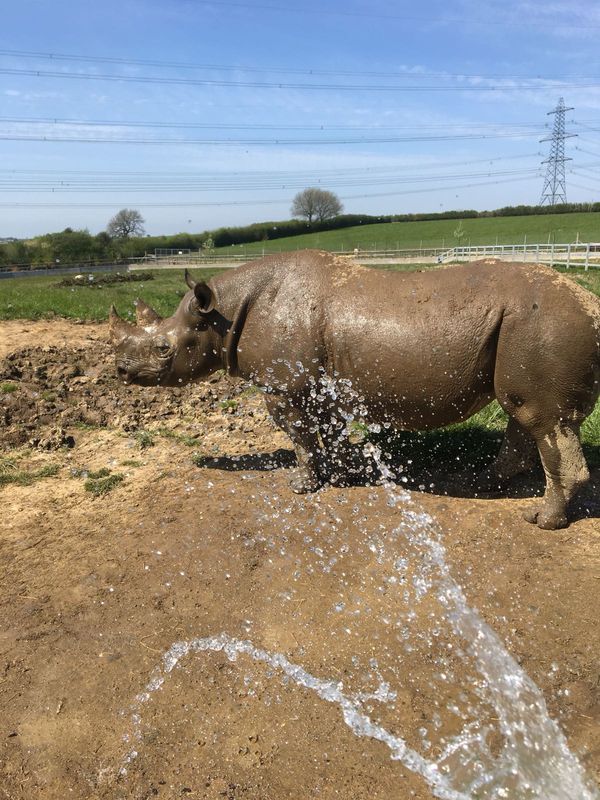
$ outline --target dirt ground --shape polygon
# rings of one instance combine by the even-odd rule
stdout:
[[[185,652],[160,687],[150,683],[173,644],[224,633],[285,657],[317,677],[342,683],[346,694],[375,693],[382,682],[397,693],[393,703],[370,697],[365,710],[418,751],[431,753],[458,725],[455,707],[477,693],[474,678],[450,654],[449,638],[426,599],[407,608],[406,596],[389,577],[384,549],[403,555],[403,538],[391,534],[400,517],[380,486],[326,489],[311,497],[294,496],[287,486],[293,458],[288,440],[269,421],[258,393],[220,375],[205,384],[170,390],[122,386],[115,380],[105,326],[56,322],[0,322],[0,445],[4,474],[19,470],[39,476],[31,485],[6,484],[1,490],[0,570],[3,577],[0,605],[0,799],[189,798],[262,800],[432,798],[428,785],[391,756],[385,744],[353,735],[337,706],[245,654],[232,661],[222,652]],[[550,712],[592,778],[600,779],[600,532],[599,475],[597,470],[568,530],[544,532],[521,520],[530,489],[522,483],[506,498],[455,497],[439,475],[433,493],[415,490],[412,503],[435,518],[451,570],[468,597],[543,693]],[[95,495],[90,489],[100,469],[117,480],[110,493]]]

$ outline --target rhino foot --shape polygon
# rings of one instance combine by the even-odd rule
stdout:
[[[301,468],[295,471],[295,473],[290,481],[290,486],[293,491],[298,494],[304,494],[317,491],[323,484],[319,477],[309,470]]]
[[[564,528],[568,526],[568,520],[565,514],[558,512],[553,512],[538,508],[534,508],[524,512],[523,517],[526,521],[532,524],[536,524],[539,528],[547,530],[554,530]]]

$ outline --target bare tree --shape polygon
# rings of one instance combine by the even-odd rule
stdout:
[[[140,212],[134,209],[121,209],[109,222],[107,226],[107,232],[112,238],[121,239],[126,239],[132,236],[139,236],[144,234],[144,223],[145,221]]]
[[[291,214],[295,217],[305,217],[310,225],[314,220],[321,222],[332,217],[339,215],[343,210],[343,206],[337,195],[332,192],[312,187],[299,192],[294,198],[291,210]]]

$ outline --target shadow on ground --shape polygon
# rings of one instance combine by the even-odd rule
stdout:
[[[508,485],[493,492],[478,490],[476,477],[495,457],[502,439],[502,431],[494,432],[478,426],[443,429],[427,432],[405,432],[375,439],[388,463],[404,486],[410,490],[459,498],[482,499],[500,498],[523,499],[543,495],[545,480],[541,465],[530,472],[513,478]],[[294,450],[281,448],[275,451],[235,456],[207,457],[197,463],[200,467],[229,471],[268,471],[297,466]],[[572,520],[600,517],[600,447],[586,446],[584,450],[593,475],[590,483],[574,502],[571,511]],[[357,444],[354,449],[353,458],[342,486],[364,486],[376,484],[378,479],[366,471],[368,460],[362,455],[362,444]]]

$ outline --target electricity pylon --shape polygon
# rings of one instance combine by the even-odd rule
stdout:
[[[564,142],[566,138],[570,138],[578,134],[565,133],[565,112],[574,109],[565,107],[563,98],[561,97],[556,108],[547,114],[555,114],[553,130],[552,135],[539,141],[542,142],[551,141],[549,158],[541,163],[548,164],[541,197],[539,205],[542,206],[546,204],[551,206],[567,202],[566,191],[565,169],[564,165],[566,160],[573,160],[565,156]]]

